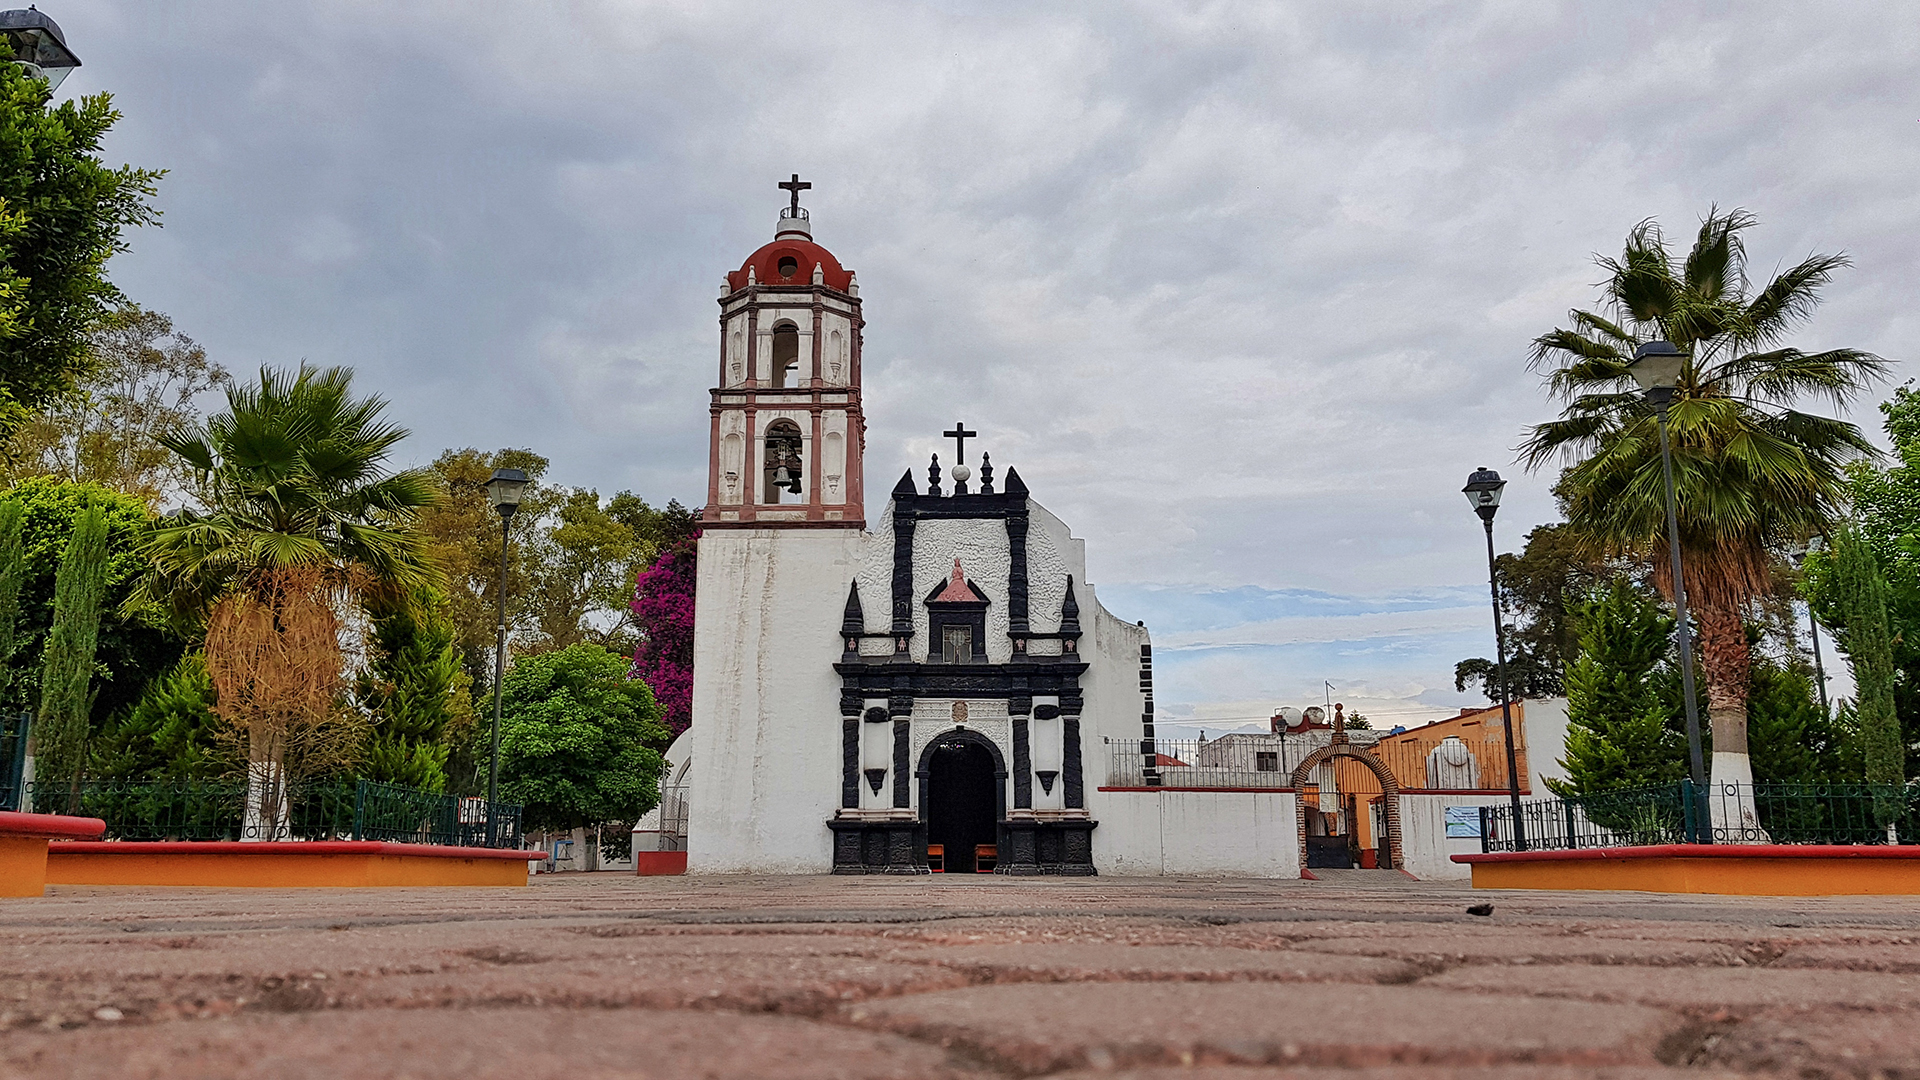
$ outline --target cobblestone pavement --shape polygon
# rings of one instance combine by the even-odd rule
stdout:
[[[311,891],[58,889],[43,899],[0,902],[0,1076],[588,1080],[606,1077],[803,1078],[1106,1076],[1240,1080],[1268,1078],[1920,1077],[1920,904],[1912,898],[1716,898],[1634,894],[1477,892],[1385,874],[1326,882],[1162,879],[854,878],[651,878],[598,874],[539,877],[529,889]],[[1491,901],[1490,918],[1465,912]]]

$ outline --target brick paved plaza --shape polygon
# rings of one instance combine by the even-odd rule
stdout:
[[[1755,899],[1584,893],[1489,893],[1357,872],[1338,882],[1155,879],[538,877],[529,889],[243,891],[66,889],[0,906],[0,1077],[417,1078],[1136,1076],[1253,1080],[1261,1077],[1920,1076],[1920,906],[1906,898]],[[1490,918],[1465,913],[1482,901],[1496,905]]]

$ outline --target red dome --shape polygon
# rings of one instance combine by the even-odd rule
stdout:
[[[755,251],[742,265],[740,270],[727,274],[728,285],[736,291],[747,286],[749,266],[753,270],[755,281],[762,285],[810,285],[815,265],[821,266],[825,285],[843,292],[849,288],[853,277],[825,247],[789,233]]]

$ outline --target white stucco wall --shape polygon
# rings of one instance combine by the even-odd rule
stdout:
[[[882,632],[890,625],[894,540],[890,505],[871,534],[849,530],[711,529],[701,539],[698,575],[688,840],[689,872],[811,873],[831,869],[831,834],[825,823],[839,810],[842,771],[840,681],[832,666],[840,657],[839,627],[850,581],[858,583],[867,630]],[[1145,698],[1139,686],[1140,650],[1148,631],[1105,612],[1084,575],[1085,545],[1053,514],[1030,502],[1028,553],[1030,626],[1037,632],[1057,631],[1069,574],[1080,606],[1080,656],[1090,667],[1082,679],[1081,753],[1088,810],[1098,819],[1095,788],[1105,780],[1109,757],[1103,738],[1139,739]],[[960,559],[967,575],[988,597],[986,652],[994,664],[1012,659],[1008,630],[1008,539],[1003,520],[921,520],[915,534],[912,657],[924,662],[928,648],[928,612],[923,601]],[[1130,865],[1167,865],[1170,872],[1226,873],[1264,847],[1216,839],[1196,848],[1183,838],[1167,857],[1157,852],[1162,825],[1155,810],[1153,856],[1132,856]],[[910,731],[910,768],[929,742],[953,728],[954,698],[916,699]],[[966,726],[992,739],[1009,769],[1013,764],[1011,724],[1005,699],[968,700]],[[862,809],[890,809],[893,783],[889,729],[862,732],[861,766],[887,768],[880,793],[861,782]],[[1060,768],[1062,721],[1033,719],[1029,730],[1033,769]],[[1212,811],[1181,807],[1169,819],[1182,836],[1202,831]],[[1032,788],[1035,809],[1064,808],[1064,783],[1047,791],[1035,779]],[[892,643],[883,637],[861,642],[863,655],[884,655]],[[1242,808],[1229,831],[1243,833],[1260,814]],[[1103,823],[1095,832],[1096,860],[1103,837],[1133,829]],[[1057,641],[1033,642],[1035,654],[1060,647]],[[1033,705],[1059,704],[1057,698],[1038,695]],[[918,784],[908,786],[918,810]],[[1005,805],[1014,806],[1010,777]]]
[[[1568,718],[1566,697],[1530,700],[1524,703],[1523,725],[1525,744],[1528,750],[1529,798],[1551,798],[1554,793],[1544,784],[1547,779],[1566,780],[1569,774],[1560,761],[1564,758]]]
[[[1290,792],[1102,792],[1089,787],[1089,805],[1100,824],[1093,834],[1094,862],[1100,874],[1127,876],[1204,875],[1212,876],[1298,878],[1300,866],[1294,793]]]
[[[747,872],[818,873],[831,868],[831,835],[825,823],[838,809],[842,771],[839,679],[831,667],[839,658],[838,621],[863,534],[853,529],[762,530],[713,529],[701,536],[698,566],[689,828],[689,873]]]
[[[1400,799],[1404,869],[1416,877],[1427,880],[1469,879],[1471,870],[1467,865],[1450,862],[1450,855],[1480,852],[1479,838],[1448,838],[1445,834],[1444,808],[1451,806],[1483,806],[1506,805],[1509,796],[1501,791],[1482,794],[1402,795]]]

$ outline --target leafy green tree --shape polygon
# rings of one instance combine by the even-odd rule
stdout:
[[[95,658],[106,586],[108,521],[104,509],[89,504],[76,515],[73,533],[57,572],[52,625],[43,651],[38,736],[39,756],[47,774],[69,780],[68,812],[76,811],[91,727]]]
[[[1920,396],[1909,386],[1900,387],[1880,406],[1894,456],[1884,469],[1863,461],[1849,469],[1849,486],[1854,508],[1853,535],[1870,553],[1884,581],[1887,619],[1893,675],[1893,701],[1901,729],[1901,742],[1909,762],[1920,749]],[[1837,576],[1832,547],[1808,558],[1805,593],[1819,619],[1840,638],[1845,636],[1852,613],[1849,591]]]
[[[1843,407],[1886,367],[1880,358],[1848,347],[1809,353],[1783,343],[1810,316],[1826,283],[1849,261],[1841,255],[1815,255],[1752,289],[1741,235],[1756,222],[1746,211],[1709,212],[1684,260],[1674,260],[1656,223],[1644,221],[1630,232],[1621,260],[1602,259],[1604,312],[1573,311],[1570,325],[1537,338],[1533,355],[1552,389],[1568,402],[1559,419],[1532,427],[1521,454],[1530,469],[1563,457],[1572,459],[1557,488],[1572,527],[1601,557],[1627,557],[1652,563],[1656,586],[1669,595],[1664,487],[1656,410],[1633,387],[1628,369],[1637,344],[1656,337],[1671,341],[1689,356],[1671,412],[1672,456],[1688,598],[1694,613],[1719,782],[1751,779],[1746,702],[1751,657],[1743,620],[1750,603],[1771,591],[1770,553],[1799,537],[1827,533],[1846,505],[1845,465],[1875,452],[1854,424],[1797,410],[1792,403],[1810,397]]]
[[[476,698],[491,692],[501,537],[499,520],[484,486],[495,468],[521,468],[533,481],[514,517],[507,556],[509,652],[521,656],[590,641],[620,651],[631,651],[639,634],[630,605],[635,580],[661,553],[692,534],[698,523],[677,500],[657,509],[629,491],[602,500],[595,491],[546,483],[548,459],[523,448],[485,452],[470,448],[442,452],[431,468],[440,497],[420,514],[422,526],[431,539],[433,558],[446,576],[447,588],[442,609],[456,629],[456,641]]]
[[[1798,664],[1783,664],[1764,656],[1754,657],[1748,700],[1749,728],[1753,748],[1752,761],[1756,782],[1822,783],[1856,780],[1861,776],[1858,749],[1844,721],[1821,710],[1810,674]]]
[[[529,539],[531,593],[528,606],[538,632],[538,648],[562,648],[579,641],[591,641],[617,651],[631,651],[637,640],[630,604],[635,581],[666,546],[692,529],[692,515],[676,501],[659,511],[631,492],[620,492],[604,503],[594,490],[577,488],[556,492],[559,504],[535,523]]]
[[[436,489],[436,498],[419,512],[419,522],[433,561],[445,579],[441,611],[454,627],[456,646],[476,697],[491,693],[494,665],[496,609],[501,551],[501,522],[488,497],[485,484],[496,468],[520,468],[533,481],[515,518],[507,556],[507,611],[510,648],[531,636],[527,611],[529,590],[528,523],[542,518],[552,495],[541,481],[549,461],[529,450],[505,449],[489,453],[469,448],[442,452],[430,468],[428,478]]]
[[[0,494],[0,506],[16,506],[21,518],[21,573],[11,679],[0,705],[12,712],[38,711],[40,659],[51,627],[57,572],[82,507],[91,504],[104,510],[108,523],[105,569],[106,590],[96,658],[98,669],[92,720],[96,731],[137,702],[151,679],[172,669],[186,648],[186,638],[159,616],[160,612],[130,599],[147,566],[139,553],[152,528],[153,514],[140,499],[89,483],[67,483],[48,475],[25,478]]]
[[[1565,758],[1568,780],[1548,780],[1549,787],[1562,796],[1586,795],[1608,790],[1671,783],[1684,778],[1687,770],[1685,737],[1675,721],[1681,710],[1672,646],[1673,620],[1655,603],[1623,579],[1616,579],[1577,608],[1579,654],[1567,671],[1568,721]]]
[[[103,139],[120,116],[105,93],[51,106],[52,92],[43,80],[29,76],[14,64],[0,64],[0,436],[9,432],[36,410],[72,389],[89,364],[88,334],[121,296],[104,274],[110,256],[127,248],[122,230],[158,222],[159,214],[150,204],[163,171],[106,166],[100,156]]]
[[[645,682],[627,679],[628,661],[596,644],[579,643],[557,651],[521,658],[507,674],[503,687],[501,798],[524,804],[527,824],[540,828],[570,829],[607,821],[632,821],[658,804],[658,781],[668,738],[657,705]]]
[[[92,770],[103,777],[122,779],[207,779],[224,770],[215,741],[215,692],[201,655],[191,652],[173,669],[151,680],[139,701],[100,737]]]
[[[361,775],[368,779],[433,791],[446,790],[450,735],[465,732],[473,723],[468,678],[462,670],[451,623],[439,613],[439,595],[430,594],[372,613],[372,660],[357,682],[357,696],[372,718],[372,732],[364,754]]]
[[[1565,694],[1565,670],[1578,650],[1578,635],[1569,611],[1595,589],[1619,573],[1621,569],[1595,558],[1565,523],[1538,526],[1528,533],[1522,552],[1498,555],[1495,568],[1502,608],[1510,622],[1505,630],[1508,649],[1507,678],[1515,696],[1530,699],[1556,697]],[[1455,669],[1456,690],[1465,691],[1470,684],[1478,684],[1489,701],[1498,702],[1496,662],[1485,657],[1460,660]]]
[[[1888,590],[1870,547],[1849,528],[1834,534],[1829,587],[1842,614],[1839,642],[1850,660],[1856,686],[1852,712],[1867,782],[1882,784],[1905,783],[1905,750],[1894,700],[1895,669],[1888,615]]]
[[[168,316],[127,303],[107,314],[88,336],[89,368],[71,391],[52,400],[14,434],[6,465],[13,477],[46,474],[70,480],[94,482],[142,498],[154,507],[183,492],[191,476],[184,462],[159,444],[160,435],[198,419],[195,399],[231,381],[224,369],[210,361],[198,343],[175,330]]]

